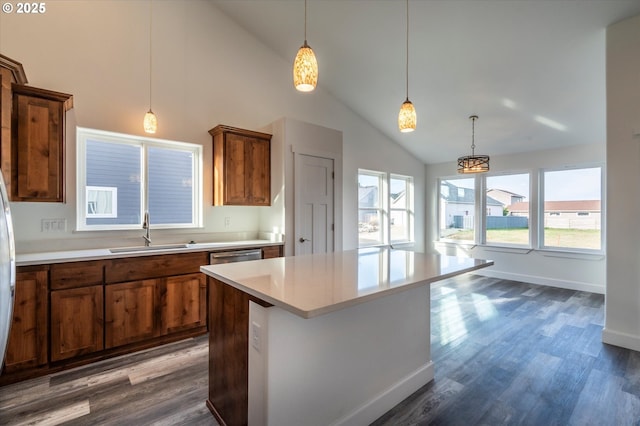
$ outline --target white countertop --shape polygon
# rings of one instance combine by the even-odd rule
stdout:
[[[79,250],[57,251],[37,253],[19,254],[16,255],[16,266],[22,266],[61,263],[75,261],[100,260],[102,259],[147,256],[162,254],[169,254],[204,251],[215,251],[223,249],[238,249],[261,246],[262,247],[267,246],[282,245],[282,242],[274,242],[267,240],[247,240],[244,241],[204,243],[186,244],[187,247],[166,249],[137,251],[112,253],[109,248]],[[164,244],[158,244],[159,247]]]
[[[271,304],[282,308],[304,318],[310,318],[400,291],[493,265],[493,261],[381,248],[371,248],[338,252],[259,260],[237,263],[203,266],[200,270],[206,274]]]

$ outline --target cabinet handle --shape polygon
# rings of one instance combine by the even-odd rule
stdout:
[[[309,241],[309,240],[302,237],[300,237],[299,240],[300,243],[304,243],[305,241]]]

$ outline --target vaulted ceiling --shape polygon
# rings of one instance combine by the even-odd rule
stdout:
[[[476,124],[476,153],[493,155],[606,142],[605,30],[608,25],[640,13],[640,0],[409,0],[409,97],[416,107],[418,118],[417,131],[401,134],[397,128],[397,114],[405,96],[406,36],[406,3],[401,0],[307,0],[307,39],[319,61],[319,87],[329,92],[386,135],[427,163],[450,161],[471,152],[471,114],[480,116]],[[282,58],[292,61],[304,38],[304,0],[209,0],[224,13],[259,39]]]

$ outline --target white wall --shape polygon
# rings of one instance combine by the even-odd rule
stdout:
[[[640,216],[640,131],[640,15],[612,25],[607,30],[607,156],[608,164],[607,187],[608,191],[606,224],[607,228],[607,280],[605,328],[603,332],[603,341],[636,350],[640,350],[640,228],[637,223]]]
[[[344,215],[345,230],[343,242],[344,249],[357,247],[357,200],[357,168],[365,168],[413,175],[416,183],[416,235],[418,248],[423,246],[424,167],[421,163],[323,90],[322,85],[312,94],[296,93],[291,80],[291,58],[281,58],[225,16],[210,2],[199,0],[168,0],[153,3],[153,109],[159,120],[158,138],[203,144],[205,158],[204,229],[178,232],[156,230],[155,241],[183,240],[219,239],[253,236],[259,231],[270,231],[282,222],[281,214],[265,208],[211,207],[211,136],[206,132],[218,123],[260,131],[283,117],[288,117],[340,131],[343,135]],[[148,79],[149,3],[145,1],[61,1],[47,2],[47,13],[40,15],[3,14],[0,21],[0,53],[23,63],[30,85],[73,94],[75,107],[68,113],[66,204],[12,203],[11,208],[15,217],[16,243],[19,252],[94,247],[141,240],[141,232],[75,233],[75,125],[132,134],[143,134],[141,121],[148,108]],[[67,220],[67,232],[40,233],[40,221],[44,218],[63,218]],[[224,219],[231,216],[231,226],[224,227]]]
[[[605,275],[606,267],[605,256],[591,255],[560,255],[547,251],[505,250],[478,246],[462,246],[450,244],[439,244],[434,249],[448,254],[495,260],[495,265],[477,273],[485,275],[525,282],[603,293],[605,289]],[[532,193],[531,200],[537,200],[537,174],[540,168],[552,168],[570,165],[584,165],[605,164],[605,144],[578,146],[560,149],[491,157],[491,173],[510,172],[531,172]],[[429,246],[438,239],[438,192],[437,179],[441,177],[452,177],[456,175],[456,162],[427,166],[427,212],[428,222],[426,232],[426,240]],[[535,221],[537,214],[533,211],[531,220]]]

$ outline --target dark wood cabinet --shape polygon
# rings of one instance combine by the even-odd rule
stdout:
[[[219,125],[209,131],[213,138],[214,185],[213,204],[217,206],[224,205],[243,205],[268,206],[271,202],[271,187],[270,147],[271,135],[263,133]]]
[[[92,286],[62,290],[51,291],[51,362],[59,361],[99,351],[104,348],[103,329],[104,325],[103,298],[103,285]]]
[[[22,65],[16,61],[0,54],[0,165],[8,193],[11,194],[12,190],[13,163],[12,158],[12,107],[13,103],[12,92],[12,85],[16,83],[22,85],[27,84],[27,79]]]
[[[16,287],[11,327],[5,359],[4,372],[11,372],[46,365],[47,361],[47,288],[48,274],[47,269],[19,268],[16,274]]]
[[[262,248],[262,258],[264,259],[281,257],[283,256],[282,251],[283,247],[281,246],[268,246]]]
[[[105,307],[106,311],[105,332],[105,343],[106,349],[152,338],[157,335],[156,318],[155,312],[156,302],[157,280],[143,280],[134,282],[106,285],[105,290]]]
[[[207,324],[206,297],[206,279],[204,275],[200,273],[179,276],[167,277],[159,282],[160,290],[160,318],[159,331],[161,335],[166,335],[172,333],[190,329],[199,328],[206,329]]]
[[[71,95],[17,84],[12,84],[13,104],[12,127],[12,169],[10,198],[14,201],[31,201],[64,202],[64,152],[65,130],[65,113],[73,104]]]

